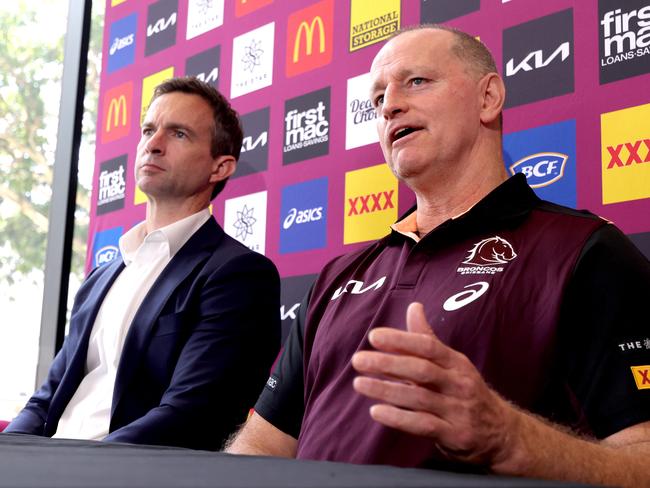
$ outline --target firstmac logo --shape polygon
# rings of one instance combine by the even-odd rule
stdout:
[[[133,83],[130,81],[110,89],[105,93],[103,101],[103,121],[101,133],[101,143],[107,143],[119,139],[129,134],[131,125],[133,89]]]
[[[512,107],[569,93],[574,92],[573,17],[573,9],[568,9],[503,30],[503,69],[507,91],[506,107]]]
[[[330,63],[332,59],[333,33],[333,11],[334,7],[333,0],[325,0],[291,14],[288,20],[286,58],[286,77],[291,77]]]

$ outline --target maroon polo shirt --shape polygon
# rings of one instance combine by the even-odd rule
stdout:
[[[349,362],[355,351],[371,349],[367,335],[374,327],[389,326],[405,330],[405,310],[412,301],[421,302],[435,334],[446,344],[469,357],[491,387],[518,406],[600,438],[650,418],[649,392],[639,388],[631,367],[650,363],[649,349],[620,351],[619,343],[626,340],[643,341],[648,321],[635,318],[634,307],[641,307],[643,291],[650,289],[650,267],[646,259],[610,224],[588,212],[579,212],[539,200],[519,175],[501,185],[465,214],[442,224],[418,241],[395,231],[363,250],[332,260],[320,273],[280,360],[254,409],[275,426],[298,438],[298,458],[406,466],[444,466],[432,440],[406,434],[374,422],[367,412],[374,401],[356,393],[351,384],[357,374]]]

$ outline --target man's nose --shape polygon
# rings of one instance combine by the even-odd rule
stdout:
[[[389,119],[401,112],[404,112],[408,110],[407,100],[402,90],[395,85],[389,84],[386,88],[383,95],[383,101],[381,110],[381,114],[385,119]]]
[[[152,153],[159,154],[164,152],[164,139],[163,134],[161,130],[157,130],[151,134],[148,138],[145,143],[145,149],[148,153]]]

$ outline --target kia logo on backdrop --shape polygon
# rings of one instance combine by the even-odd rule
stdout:
[[[441,23],[462,16],[480,9],[480,0],[421,0],[420,19],[420,23]]]
[[[220,56],[220,46],[216,46],[216,47],[203,51],[187,59],[185,66],[185,72],[186,76],[194,76],[203,81],[217,88],[219,84]]]
[[[267,24],[234,38],[233,43],[231,99],[271,85],[273,76],[273,60],[274,32],[275,22]]]
[[[126,188],[127,162],[127,155],[125,154],[100,164],[100,172],[98,177],[97,204],[96,214],[101,215],[124,207]]]
[[[285,101],[283,156],[283,164],[293,163],[328,154],[329,148],[330,86],[322,89]]]
[[[377,112],[373,106],[369,98],[370,80],[370,74],[366,73],[347,80],[346,130],[345,146],[346,150],[378,142],[379,139],[376,127]]]
[[[257,111],[240,116],[244,132],[240,157],[237,163],[237,169],[232,177],[238,177],[260,172],[266,170],[268,165],[268,148],[269,128],[270,108],[266,107]]]
[[[148,9],[146,35],[145,56],[149,56],[176,44],[178,0],[161,0],[150,5]]]
[[[280,231],[280,254],[322,248],[326,247],[326,235],[328,184],[328,177],[324,177],[284,187],[282,193]]]
[[[571,207],[576,208],[576,122],[574,119],[503,135],[503,150],[505,165],[510,175],[522,173],[531,187],[540,198]]]
[[[129,134],[131,125],[131,116],[133,109],[132,105],[133,99],[133,83],[130,81],[107,90],[104,95],[102,107],[103,117],[103,121],[101,133],[101,143],[107,143],[119,139]]]
[[[107,264],[117,259],[120,253],[118,245],[123,229],[122,227],[115,227],[95,233],[92,252],[91,268]]]
[[[188,6],[186,39],[191,39],[220,26],[223,24],[224,10],[224,0],[188,0]]]
[[[137,14],[132,14],[111,24],[108,45],[108,57],[107,72],[111,73],[117,70],[133,63],[135,58],[135,43],[137,23]]]
[[[281,278],[281,303],[280,312],[282,332],[282,339],[281,343],[284,344],[294,320],[296,320],[300,311],[300,307],[303,299],[315,281],[317,274],[311,274],[307,275],[303,275]]]
[[[224,206],[224,228],[225,232],[252,250],[264,254],[265,250],[266,226],[267,202],[267,191],[263,191],[246,195],[226,200]]]
[[[503,30],[503,70],[506,87],[506,107],[512,107],[569,93],[574,92],[573,19],[573,9],[568,9]]]
[[[599,46],[600,68],[600,83],[603,84],[643,74],[650,72],[650,0],[627,0],[623,2],[619,0],[599,0],[598,6],[599,18]]]
[[[334,7],[333,0],[324,0],[291,14],[288,20],[286,56],[286,77],[294,76],[330,63],[332,59],[333,33],[333,15]]]

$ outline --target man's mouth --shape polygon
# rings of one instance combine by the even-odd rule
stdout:
[[[392,138],[392,142],[395,142],[400,139],[420,129],[416,128],[410,127],[405,127],[400,129],[394,133]]]

